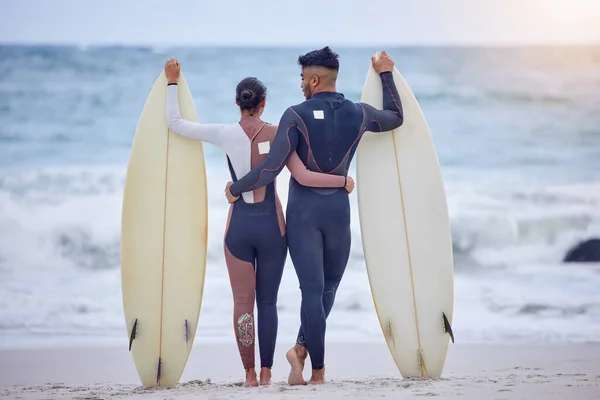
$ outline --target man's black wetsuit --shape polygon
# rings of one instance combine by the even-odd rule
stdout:
[[[267,157],[247,174],[232,184],[230,190],[234,196],[259,188],[273,181],[283,168],[291,154],[296,151],[309,170],[347,176],[348,170],[360,140],[365,131],[382,132],[393,130],[403,123],[402,105],[391,72],[382,72],[380,76],[383,89],[383,111],[366,104],[350,102],[339,92],[319,92],[303,103],[288,108],[282,116],[277,133]],[[291,177],[286,214],[289,251],[299,280],[302,295],[301,312],[301,323],[297,343],[305,345],[310,355],[313,369],[324,368],[324,350],[326,319],[333,305],[336,291],[345,270],[349,256],[351,241],[349,196],[344,188],[319,189],[303,186]]]

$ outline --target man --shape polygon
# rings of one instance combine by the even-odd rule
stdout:
[[[241,193],[257,189],[273,181],[283,168],[291,154],[296,151],[309,170],[347,176],[348,169],[364,131],[383,132],[398,128],[403,122],[402,105],[392,77],[393,62],[386,52],[372,59],[373,68],[380,74],[383,90],[383,111],[366,104],[351,102],[335,89],[339,68],[338,55],[326,47],[298,57],[298,62],[302,68],[301,85],[306,101],[288,108],[281,118],[276,136],[266,159],[234,183],[227,183],[226,194],[230,202],[237,200]],[[319,189],[302,186],[292,177],[290,181],[286,218],[289,251],[299,280],[302,297],[301,306],[301,324],[296,345],[285,354],[292,368],[288,380],[290,385],[305,384],[302,374],[305,360],[310,354],[313,372],[310,383],[324,384],[324,351],[326,320],[334,303],[335,295],[348,261],[351,241],[349,196],[345,189]]]

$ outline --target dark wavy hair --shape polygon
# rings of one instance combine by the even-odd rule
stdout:
[[[240,110],[255,110],[263,99],[266,97],[267,89],[265,85],[261,81],[254,77],[247,77],[238,83],[236,90],[236,100],[239,101],[240,106]]]
[[[318,50],[314,50],[298,57],[298,64],[303,68],[313,66],[325,67],[325,68],[337,71],[339,71],[339,67],[338,54],[334,52],[327,46],[323,48]]]

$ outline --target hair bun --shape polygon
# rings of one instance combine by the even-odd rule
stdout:
[[[236,102],[239,106],[241,111],[248,110],[252,111],[257,109],[261,102],[265,99],[267,90],[263,83],[254,77],[246,77],[237,84],[235,94]]]
[[[244,101],[250,100],[254,95],[254,93],[250,90],[245,90],[241,92],[240,98],[243,102]]]

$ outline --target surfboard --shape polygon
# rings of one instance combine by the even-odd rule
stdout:
[[[169,130],[166,121],[167,80],[163,71],[154,84],[143,107],[134,136],[127,168],[122,207],[121,248],[121,277],[124,314],[130,350],[142,384],[146,386],[175,386],[179,381],[193,344],[200,312],[204,285],[207,249],[207,181],[202,143],[177,135]],[[178,82],[180,111],[184,119],[198,121],[193,99],[182,74]]]
[[[416,98],[398,70],[394,68],[393,75],[403,106],[404,124],[396,130],[382,133],[365,132],[357,150],[357,198],[363,248],[369,282],[375,307],[385,340],[401,375],[406,378],[437,378],[442,374],[450,339],[454,340],[451,329],[454,295],[454,269],[449,216],[442,177],[434,144],[427,124]],[[364,85],[361,101],[382,110],[382,85],[379,75],[370,66]]]

